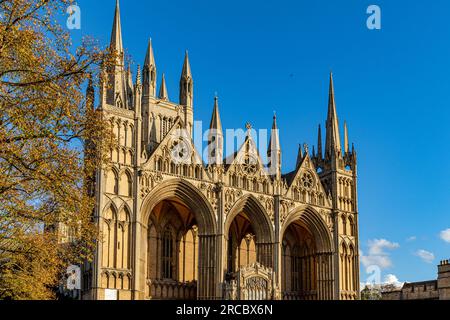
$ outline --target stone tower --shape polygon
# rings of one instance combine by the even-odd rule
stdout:
[[[319,173],[319,176],[332,203],[332,214],[334,221],[334,242],[336,250],[335,255],[335,261],[341,266],[336,269],[335,279],[338,283],[335,288],[337,293],[343,299],[347,299],[349,291],[351,296],[355,286],[359,288],[359,284],[354,283],[352,279],[359,278],[358,228],[357,201],[357,161],[354,145],[350,151],[347,124],[344,124],[344,148],[342,149],[337,111],[336,107],[333,76],[330,72],[328,112],[326,123],[326,137],[324,155],[322,152],[322,137],[320,124],[318,135],[318,153],[313,158]]]
[[[449,260],[443,260],[445,261],[441,261],[439,266],[438,267],[438,281],[437,279],[438,284],[439,298],[441,300],[450,300],[450,264]]]
[[[330,75],[329,99],[325,146],[323,151],[321,128],[318,137],[317,154],[306,145],[299,150],[296,169],[283,174],[280,129],[274,115],[268,150],[269,165],[263,162],[248,125],[243,144],[233,154],[225,154],[223,129],[219,109],[219,99],[215,96],[207,140],[208,144],[206,165],[193,143],[194,95],[193,75],[187,51],[181,69],[178,104],[170,100],[164,73],[158,83],[157,66],[153,43],[149,40],[142,68],[138,67],[134,82],[129,67],[125,69],[119,4],[117,0],[114,17],[110,48],[117,56],[115,67],[102,69],[99,110],[110,124],[117,141],[109,154],[109,164],[97,169],[95,185],[96,208],[95,215],[100,234],[94,261],[84,266],[83,299],[303,299],[314,300],[337,299],[357,299],[359,295],[357,181],[355,148],[349,149],[347,125],[344,129],[344,144],[342,148],[335,101],[333,79]],[[88,91],[89,101],[93,100],[92,85]]]

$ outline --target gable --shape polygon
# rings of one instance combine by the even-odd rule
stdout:
[[[232,162],[228,166],[227,173],[233,173],[237,174],[261,178],[269,177],[263,163],[256,145],[250,135],[248,135],[239,150],[227,159],[226,163]]]
[[[293,174],[290,175],[290,179],[286,196],[294,200],[315,205],[330,207],[331,203],[318,175],[313,162],[308,154],[306,154],[303,159],[300,165]]]
[[[154,170],[177,175],[209,180],[210,179],[209,174],[205,169],[204,164],[200,155],[196,149],[192,138],[187,130],[184,126],[180,117],[177,117],[172,127],[160,143],[146,160],[143,166],[144,169]],[[146,157],[146,153],[142,153],[142,157]]]

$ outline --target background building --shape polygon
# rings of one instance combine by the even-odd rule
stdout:
[[[450,300],[450,264],[448,259],[440,262],[438,269],[438,276],[437,280],[424,281],[422,282],[405,283],[401,289],[391,291],[382,293],[382,300]]]
[[[194,108],[194,82],[187,52],[182,68],[178,104],[170,100],[163,74],[157,91],[157,68],[151,42],[149,42],[143,68],[138,68],[136,79],[132,79],[130,68],[125,67],[119,6],[117,2],[113,26],[110,48],[118,54],[116,67],[103,70],[99,109],[110,123],[119,144],[110,151],[110,165],[98,169],[96,176],[96,218],[102,238],[98,243],[94,262],[84,267],[83,299],[306,299],[313,300],[336,299],[357,299],[359,294],[358,228],[356,150],[350,147],[346,125],[342,144],[335,102],[333,79],[330,75],[329,100],[325,144],[323,148],[321,129],[319,125],[317,151],[305,145],[299,149],[296,170],[282,175],[279,130],[274,116],[268,151],[269,166],[265,166],[251,134],[250,124],[244,143],[235,153],[224,159],[224,139],[217,96],[214,100],[208,143],[208,163],[204,164],[192,141]]]

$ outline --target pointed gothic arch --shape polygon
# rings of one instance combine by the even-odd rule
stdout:
[[[274,235],[272,222],[269,216],[259,200],[252,195],[246,195],[237,202],[231,209],[225,221],[224,228],[229,253],[227,258],[228,272],[235,272],[235,269],[239,267],[234,260],[238,258],[235,252],[239,252],[242,239],[250,233],[254,233],[256,246],[256,261],[267,267],[273,267],[273,251]],[[247,228],[237,235],[233,236],[233,232],[232,227],[238,217],[247,221]]]
[[[216,291],[216,263],[218,260],[216,246],[216,220],[214,211],[205,196],[194,186],[185,180],[179,179],[172,179],[162,183],[146,196],[142,204],[141,209],[142,214],[141,221],[144,226],[152,228],[152,224],[151,215],[154,208],[159,204],[165,201],[173,201],[181,203],[193,214],[198,230],[198,243],[196,243],[196,253],[199,255],[197,268],[198,278],[198,282],[195,287],[191,288],[192,284],[183,285],[183,289],[190,290],[188,295],[184,291],[182,296],[190,298],[195,297],[199,299],[210,299],[215,297]],[[143,232],[142,236],[142,240],[146,245],[141,249],[141,254],[145,261],[149,261],[147,250],[149,235]],[[179,257],[173,260],[172,264],[177,265]],[[180,272],[174,272],[172,277],[178,277]],[[192,289],[196,289],[196,294],[192,295]],[[163,285],[164,290],[169,290],[169,288]],[[171,287],[173,295],[175,289]],[[159,295],[159,291],[155,293]]]
[[[301,299],[320,300],[333,299],[334,291],[333,254],[334,250],[331,232],[323,219],[318,212],[311,207],[307,206],[296,209],[289,214],[281,229],[280,235],[283,246],[281,266],[282,270],[291,272],[282,275],[282,293],[284,299]]]
[[[233,220],[237,215],[246,210],[249,217],[255,225],[255,231],[259,237],[258,242],[263,242],[272,243],[274,242],[272,222],[268,214],[259,200],[254,197],[254,196],[250,194],[241,198],[238,202],[234,204],[226,218],[224,230],[228,231]]]

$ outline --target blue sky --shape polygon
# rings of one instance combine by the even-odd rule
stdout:
[[[366,263],[379,262],[383,265],[382,277],[392,273],[401,281],[416,281],[436,278],[436,264],[441,260],[450,258],[450,244],[440,238],[440,232],[450,228],[450,28],[448,20],[449,0],[419,1],[348,0],[208,1],[166,1],[121,0],[121,8],[124,45],[136,64],[143,63],[148,37],[152,37],[159,77],[165,72],[170,97],[176,101],[178,96],[178,84],[184,53],[188,49],[195,82],[195,118],[209,123],[215,91],[219,93],[222,122],[226,128],[240,128],[249,120],[255,128],[270,128],[273,112],[277,112],[282,146],[284,172],[294,168],[299,143],[316,144],[317,125],[325,123],[327,107],[328,73],[333,70],[338,114],[342,128],[344,119],[348,122],[350,138],[358,152],[360,246]],[[81,36],[90,35],[98,38],[103,45],[109,43],[115,0],[92,1],[79,0],[83,20],[81,30],[71,31],[76,45]],[[372,4],[380,5],[382,17],[382,30],[368,30],[366,8]],[[434,254],[434,260],[426,262],[427,255],[420,249]],[[362,265],[361,281],[367,277]]]

